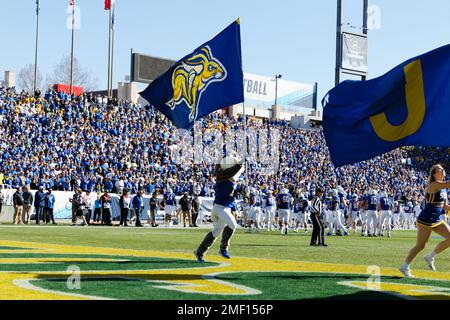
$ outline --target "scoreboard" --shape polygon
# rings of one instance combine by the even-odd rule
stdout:
[[[168,70],[177,61],[166,59],[160,58],[152,56],[144,55],[137,53],[132,53],[131,62],[131,81],[134,82],[145,83],[149,84],[157,78]]]

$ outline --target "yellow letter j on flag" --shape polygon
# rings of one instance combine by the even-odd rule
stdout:
[[[425,117],[426,109],[426,105],[423,80],[422,68],[420,59],[412,62],[404,67],[404,71],[406,79],[405,89],[405,93],[408,115],[406,120],[401,124],[397,126],[391,124],[387,118],[386,113],[381,113],[374,116],[370,117],[370,121],[377,136],[383,140],[389,142],[395,142],[403,139],[417,132],[421,127]]]

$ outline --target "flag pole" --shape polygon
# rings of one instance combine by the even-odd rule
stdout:
[[[38,54],[39,34],[39,19],[40,5],[39,0],[36,0],[36,37],[35,52],[34,81],[33,90],[33,94],[36,92],[37,88],[37,82],[38,62]]]
[[[248,150],[247,141],[247,119],[245,107],[245,100],[243,103],[243,108],[244,126],[244,145],[245,151],[244,153],[245,157],[245,161],[247,162],[247,154]],[[247,163],[245,165],[245,177],[246,185],[248,182],[248,167]]]
[[[75,0],[73,0],[72,5],[72,34],[71,53],[71,58],[70,77],[70,93],[72,96],[73,92],[73,75],[74,69],[73,71],[74,63],[74,50],[75,24]]]
[[[111,38],[112,20],[112,15],[111,8],[109,8],[109,33],[108,52],[108,79],[107,96],[110,97],[111,95],[110,89],[111,87],[111,81],[112,83],[111,76]]]
[[[113,19],[116,17],[114,17],[115,13],[115,3],[114,3],[112,8],[110,9],[114,12],[112,12],[111,21],[111,31],[112,35],[111,48],[111,69],[110,74],[111,72],[110,80],[111,84],[110,82],[111,88],[110,87],[111,97],[113,97],[113,81],[114,61],[114,40],[115,36],[114,23]]]

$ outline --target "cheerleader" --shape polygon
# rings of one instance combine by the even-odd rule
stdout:
[[[445,176],[445,169],[440,165],[436,165],[431,168],[428,180],[428,186],[426,190],[426,205],[417,219],[417,241],[415,246],[410,251],[405,261],[400,268],[400,272],[406,277],[413,277],[410,268],[410,264],[414,259],[425,247],[433,231],[445,239],[436,246],[433,252],[423,258],[431,270],[436,271],[434,261],[436,256],[445,250],[450,246],[450,228],[442,218],[442,210],[449,211],[450,207],[447,203],[447,197],[445,189],[450,188],[450,182],[444,182]]]

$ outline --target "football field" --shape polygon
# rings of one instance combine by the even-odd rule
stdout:
[[[419,255],[411,267],[416,279],[403,279],[398,268],[415,241],[415,231],[394,231],[392,238],[367,238],[351,232],[349,237],[327,237],[328,247],[309,247],[310,234],[294,233],[285,236],[275,232],[266,232],[247,234],[240,228],[234,236],[230,249],[231,261],[218,256],[218,240],[205,257],[206,263],[201,264],[196,261],[193,252],[208,231],[204,228],[196,229],[185,228],[140,228],[0,225],[0,288],[0,299],[123,299],[226,300],[233,299],[254,300],[353,299],[448,299],[450,295],[450,251],[438,256],[436,262],[438,272],[429,271],[423,258],[441,239],[434,235],[424,252]]]

